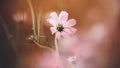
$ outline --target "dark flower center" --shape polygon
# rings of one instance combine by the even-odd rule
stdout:
[[[61,24],[58,24],[57,29],[59,32],[63,31],[64,28],[63,27]]]

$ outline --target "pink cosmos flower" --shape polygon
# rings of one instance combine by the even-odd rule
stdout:
[[[50,13],[50,18],[46,20],[53,26],[51,27],[50,28],[50,29],[53,35],[54,33],[56,37],[58,39],[60,39],[62,37],[67,37],[73,34],[77,31],[76,29],[71,26],[74,26],[76,24],[76,20],[74,19],[69,19],[68,21],[68,13],[65,11],[61,11],[61,12],[58,16],[56,12],[54,12]]]

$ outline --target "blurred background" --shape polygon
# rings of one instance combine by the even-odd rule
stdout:
[[[36,21],[38,17],[40,12],[41,12],[40,21],[41,22],[40,27],[40,35],[45,36],[45,38],[40,39],[42,40],[41,45],[54,49],[54,37],[51,33],[49,29],[50,25],[46,20],[49,13],[55,11],[59,13],[63,10],[68,12],[69,14],[69,18],[73,18],[77,20],[77,25],[74,26],[77,30],[77,32],[75,36],[78,37],[80,42],[78,46],[76,45],[70,46],[76,49],[73,49],[73,52],[76,52],[81,56],[86,58],[80,58],[83,60],[80,60],[81,66],[75,67],[70,67],[73,68],[120,68],[120,50],[119,52],[120,46],[120,18],[120,13],[119,8],[120,1],[118,0],[0,0],[0,67],[6,68],[10,67],[12,68],[16,65],[17,67],[26,68],[46,68],[44,67],[39,67],[37,66],[37,62],[42,62],[41,60],[46,53],[51,53],[49,54],[53,53],[47,49],[41,48],[32,42],[28,40],[27,41],[28,36],[32,34],[32,17],[30,7],[28,1],[32,3],[35,15],[35,19]],[[71,49],[66,49],[64,50],[60,49],[61,54],[67,56]],[[49,68],[57,68],[55,67],[46,67]],[[77,50],[76,48],[82,48]],[[89,48],[85,50],[84,48]],[[71,41],[69,40],[64,40],[67,41]],[[86,54],[90,54],[91,55],[86,55]],[[69,67],[64,67],[67,68],[71,68]],[[36,60],[40,59],[40,61]],[[63,45],[65,45],[64,42]],[[59,47],[62,48],[62,47],[63,46]],[[45,62],[44,62],[44,63],[48,64]]]

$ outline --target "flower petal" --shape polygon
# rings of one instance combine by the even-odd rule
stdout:
[[[50,18],[46,20],[53,26],[56,26],[56,23],[54,19],[52,18]]]
[[[51,14],[50,12],[50,17],[54,19],[55,23],[58,23],[59,19],[58,21],[58,16],[56,12],[52,12]]]
[[[70,37],[70,36],[67,32],[63,31],[62,33],[61,31],[61,35],[64,37]]]
[[[61,37],[61,33],[60,32],[56,32],[55,37],[59,40]]]
[[[72,27],[70,29],[73,34],[76,33],[77,29],[76,29]]]
[[[53,35],[55,32],[57,32],[56,28],[54,27],[50,27],[50,29]]]
[[[65,11],[61,11],[61,13],[59,15],[59,19],[61,22],[62,24],[62,22],[66,22],[68,18],[68,13]],[[64,24],[65,23],[63,23],[63,24]]]
[[[68,33],[68,35],[74,34],[74,33],[78,30],[72,27],[68,28],[65,28],[64,31]]]
[[[72,34],[72,32],[69,28],[64,28],[64,33],[65,31],[68,35]]]
[[[67,21],[64,25],[64,27],[71,27],[75,25],[76,24],[76,20],[75,19],[71,19]]]

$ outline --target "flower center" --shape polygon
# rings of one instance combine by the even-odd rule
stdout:
[[[59,32],[63,31],[64,28],[63,27],[61,24],[58,24],[57,29]]]

